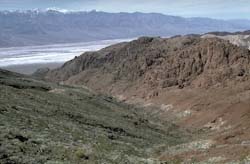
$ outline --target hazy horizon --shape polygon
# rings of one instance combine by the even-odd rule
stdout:
[[[0,0],[0,10],[30,10],[38,8],[39,9],[44,10],[48,8],[56,8],[63,9],[63,11],[69,10],[76,11],[88,11],[95,10],[99,11],[115,13],[124,12],[130,12],[157,13],[161,13],[167,15],[171,15],[185,17],[203,17],[221,19],[250,19],[250,3],[246,0],[240,0],[236,1],[230,0],[227,1],[219,0],[202,1],[198,0],[178,0],[174,1],[168,0],[160,0],[156,1],[146,0],[128,0],[124,1],[108,0],[75,0],[74,2],[65,0],[25,0],[21,1],[17,0]]]
[[[134,11],[128,12],[130,11],[113,12],[98,10],[94,9],[90,10],[69,10],[60,8],[50,7],[52,8],[40,9],[42,8],[25,9],[22,10],[18,9],[10,9],[8,10],[0,9],[0,12],[8,11],[9,12],[14,12],[21,11],[19,12],[32,11],[36,11],[34,10],[43,11],[54,10],[59,12],[66,13],[83,12],[93,12],[93,11],[97,12],[101,12],[114,14],[125,13],[132,14],[136,13],[151,14],[160,14],[168,16],[180,17],[185,18],[203,18],[219,20],[226,20],[224,21],[231,20],[250,20],[250,18],[227,18],[229,19],[223,18],[216,18],[204,16],[185,16],[170,14],[163,13],[157,12],[148,12],[138,11]]]

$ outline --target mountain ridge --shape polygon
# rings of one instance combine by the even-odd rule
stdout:
[[[213,38],[202,38],[194,36],[186,36],[182,37],[178,37],[167,39],[158,38],[142,37],[137,40],[118,44],[108,47],[96,52],[88,52],[64,64],[60,69],[52,70],[51,75],[48,75],[48,79],[57,78],[53,71],[58,75],[58,81],[66,81],[85,70],[92,69],[100,69],[105,72],[110,72],[114,75],[114,79],[120,79],[121,77],[125,77],[129,80],[137,80],[138,78],[145,77],[145,83],[152,81],[146,78],[148,72],[158,69],[160,74],[155,76],[170,81],[165,84],[169,87],[177,85],[183,86],[196,85],[204,87],[208,85],[216,85],[209,78],[204,81],[204,84],[196,84],[195,79],[202,74],[207,70],[210,74],[222,65],[229,68],[224,68],[223,73],[221,71],[221,76],[227,76],[227,74],[231,74],[235,77],[241,72],[240,70],[244,68],[243,75],[249,76],[249,72],[247,72],[247,68],[249,61],[249,52],[247,49],[239,47],[221,39]],[[243,65],[239,70],[234,70],[232,64],[236,61],[238,62],[241,57],[245,57]],[[173,72],[172,76],[160,72],[160,71],[165,69],[166,73]],[[219,83],[223,82],[224,77],[218,77],[218,81]],[[236,66],[240,67],[241,63],[236,63]],[[197,74],[190,79],[192,73]],[[66,75],[62,70],[69,71]],[[177,72],[170,71],[174,69],[178,69]],[[171,82],[170,82],[172,78],[177,78]],[[218,76],[218,72],[214,74]],[[152,80],[153,81],[158,81],[157,79]],[[60,70],[63,72],[56,72]]]
[[[199,34],[214,31],[232,31],[230,32],[246,30],[250,28],[250,21],[246,21],[243,25],[237,21],[223,20],[219,20],[207,18],[186,18],[155,13],[142,13],[138,12],[132,13],[110,13],[94,11],[86,12],[62,12],[52,9],[45,11],[33,10],[27,11],[4,11],[0,12],[0,46],[3,47],[50,44],[59,43],[66,43],[92,41],[107,39],[112,39],[131,38],[143,36],[163,36],[163,37],[193,33]]]

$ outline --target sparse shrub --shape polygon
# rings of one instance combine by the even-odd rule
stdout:
[[[88,160],[89,158],[89,156],[88,156],[86,151],[83,149],[78,149],[75,153],[75,154],[77,158],[77,159],[81,159]]]

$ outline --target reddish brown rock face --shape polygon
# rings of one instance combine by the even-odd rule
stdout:
[[[115,84],[125,80],[129,83],[138,83],[147,85],[149,87],[159,87],[165,88],[174,86],[178,86],[181,88],[188,86],[199,87],[203,88],[218,85],[226,85],[232,81],[236,82],[248,80],[249,76],[249,72],[250,52],[246,49],[235,46],[226,41],[214,38],[204,39],[197,37],[187,37],[178,37],[169,39],[153,38],[144,37],[129,43],[123,43],[109,47],[100,51],[86,53],[75,59],[66,63],[63,67],[56,70],[51,71],[47,74],[46,78],[53,81],[67,81],[74,84],[86,84],[87,81],[91,81],[95,78],[97,81],[101,80],[103,85]],[[112,79],[109,79],[111,75]]]

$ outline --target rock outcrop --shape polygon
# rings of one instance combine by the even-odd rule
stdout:
[[[250,50],[233,45],[227,41],[216,38],[202,38],[195,36],[185,36],[167,39],[157,38],[143,37],[128,43],[121,43],[101,50],[96,52],[88,52],[64,64],[61,68],[51,71],[46,75],[46,79],[59,82],[63,81],[72,84],[84,84],[99,89],[112,86],[121,85],[121,82],[126,82],[125,86],[138,85],[148,88],[186,87],[205,88],[217,86],[226,86],[240,82],[249,80],[250,72]]]

